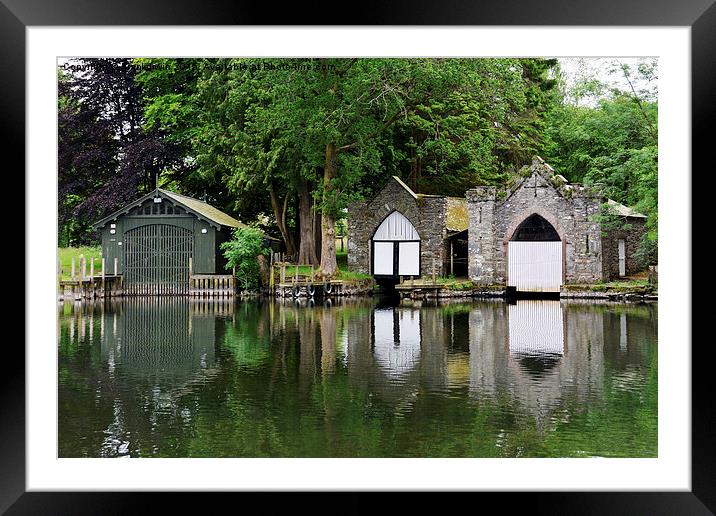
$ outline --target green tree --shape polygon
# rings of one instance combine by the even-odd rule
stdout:
[[[234,59],[230,60],[199,60],[193,78],[171,64],[138,74],[149,98],[146,117],[174,139],[189,143],[191,159],[202,179],[226,186],[240,204],[266,198],[290,255],[295,250],[300,263],[317,263],[319,254],[322,273],[328,277],[336,273],[335,224],[347,202],[375,190],[391,173],[407,177],[419,191],[462,195],[465,189],[476,184],[497,184],[504,176],[505,167],[516,167],[536,151],[554,83],[547,75],[555,61],[507,59]],[[194,86],[181,86],[191,78]],[[295,244],[294,228],[300,231]]]
[[[655,261],[658,242],[658,133],[657,129],[658,109],[655,86],[656,70],[654,61],[644,61],[635,68],[615,61],[612,71],[620,78],[625,87],[617,88],[602,82],[597,85],[594,77],[588,76],[574,85],[572,92],[567,92],[564,103],[552,110],[548,118],[542,154],[556,169],[571,181],[589,184],[600,183],[606,197],[634,208],[647,216],[647,233],[642,242],[640,253],[646,261]],[[591,104],[577,105],[588,90],[596,100]]]
[[[390,130],[399,122],[445,136],[421,142],[429,155],[454,152],[459,160],[471,162],[474,170],[487,148],[495,149],[495,144],[478,145],[483,141],[500,142],[495,133],[501,133],[502,142],[518,136],[513,128],[518,114],[524,114],[528,107],[522,66],[519,60],[501,59],[315,59],[303,60],[243,61],[233,68],[238,98],[255,98],[244,112],[243,127],[262,137],[269,156],[274,157],[284,150],[304,177],[320,174],[316,195],[321,212],[321,272],[330,277],[337,271],[335,252],[335,223],[347,201],[357,197],[362,179],[384,176],[383,155]],[[489,160],[486,169],[496,171],[494,160]],[[453,119],[444,120],[445,112],[452,112]],[[439,166],[435,170],[436,175],[445,170]]]

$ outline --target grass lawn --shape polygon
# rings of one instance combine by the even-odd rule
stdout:
[[[606,282],[599,282],[592,284],[572,284],[563,286],[567,290],[590,290],[596,292],[621,292],[644,291],[652,291],[656,290],[656,286],[649,283],[648,277],[641,275],[635,275],[623,278],[623,279]]]
[[[91,262],[92,257],[96,257],[95,264],[95,274],[101,274],[101,250],[100,246],[90,246],[86,247],[80,247],[76,248],[72,247],[58,249],[58,257],[62,266],[62,280],[71,278],[72,259],[75,258],[75,267],[76,275],[80,275],[80,256],[83,255],[87,260],[87,274],[90,274]]]
[[[347,264],[347,252],[340,253],[340,246],[336,255],[338,268],[339,270],[338,279],[349,281],[362,281],[372,279],[372,276],[365,274],[349,271]],[[298,265],[298,274],[304,276],[310,276],[311,272],[311,265]],[[286,266],[286,278],[288,279],[294,276],[296,272],[296,266]],[[318,273],[318,267],[313,268],[314,273]]]
[[[438,284],[449,290],[455,290],[459,291],[472,289],[475,286],[472,281],[467,278],[457,278],[453,276],[436,276],[435,281]],[[418,284],[424,284],[428,285],[432,284],[432,276],[425,276],[418,279],[412,280],[404,280],[404,282]]]

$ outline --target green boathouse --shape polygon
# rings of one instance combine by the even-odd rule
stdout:
[[[101,231],[102,255],[110,272],[116,266],[116,275],[122,275],[125,293],[149,294],[188,294],[191,275],[227,274],[226,265],[220,246],[224,242],[230,239],[233,228],[245,226],[233,217],[202,201],[162,189],[155,190],[95,223],[94,228]]]

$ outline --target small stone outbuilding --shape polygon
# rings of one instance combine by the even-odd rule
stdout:
[[[351,270],[372,275],[379,279],[411,278],[432,275],[434,266],[436,275],[450,274],[451,267],[467,262],[467,246],[460,247],[460,236],[465,242],[468,222],[466,200],[462,198],[421,194],[416,193],[397,177],[393,176],[386,185],[373,199],[350,204],[348,208],[348,264]]]
[[[602,197],[600,192],[582,185],[571,184],[537,156],[527,174],[510,187],[501,191],[494,187],[478,187],[467,191],[468,213],[468,270],[470,279],[480,284],[505,284],[521,291],[535,291],[558,292],[562,284],[589,283],[618,278],[638,271],[642,266],[633,258],[645,231],[646,217],[625,206]],[[606,231],[599,219],[605,201],[628,229]]]

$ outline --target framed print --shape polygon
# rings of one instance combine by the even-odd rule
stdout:
[[[500,2],[362,6],[349,21],[319,18],[297,8],[157,2],[145,5],[3,0],[0,11],[3,140],[6,154],[18,157],[25,200],[25,348],[9,343],[3,396],[1,508],[9,514],[131,512],[137,497],[156,491],[462,491],[504,498],[523,491],[552,512],[711,514],[716,506],[707,346],[691,345],[691,170],[705,160],[707,131],[713,112],[716,9],[709,0],[676,5],[629,2],[524,5]],[[541,113],[572,102],[550,130]],[[610,150],[584,164],[583,148],[596,142]],[[639,140],[638,148],[615,148],[624,134]],[[126,88],[109,103],[101,98],[106,88]],[[467,289],[479,307],[445,297],[463,297]],[[378,287],[392,293],[391,302],[372,295]],[[57,251],[82,248],[75,257]]]

